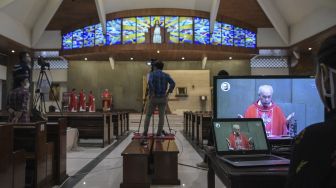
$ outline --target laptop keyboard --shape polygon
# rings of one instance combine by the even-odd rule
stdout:
[[[224,157],[226,158],[230,160],[230,161],[237,162],[250,161],[254,161],[269,160],[280,160],[279,158],[272,156],[252,156],[240,157],[234,156],[236,157]]]

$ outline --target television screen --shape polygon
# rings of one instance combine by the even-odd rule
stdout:
[[[195,17],[194,20],[195,38],[194,40],[195,44],[209,44],[210,40],[210,26],[209,19],[207,19]]]
[[[179,21],[178,23],[179,17],[175,16],[166,16],[165,19],[165,24],[166,32],[168,35],[169,36],[168,43],[179,43]]]
[[[71,32],[64,34],[62,37],[62,43],[63,49],[72,49],[72,32]]]
[[[136,42],[136,18],[134,17],[130,17],[132,18],[124,18],[122,22],[123,26],[123,31],[122,29],[123,35],[123,44],[135,44]]]
[[[187,43],[192,44],[193,42],[193,21],[192,17],[180,17],[179,20],[179,32],[180,38],[179,42],[182,43]]]
[[[245,47],[245,30],[239,27],[235,27],[234,30],[234,46],[239,47]]]
[[[84,43],[84,47],[92,47],[94,46],[95,36],[95,25],[91,25],[91,26],[84,27],[83,32]]]
[[[215,22],[214,27],[213,34],[212,32],[211,39],[211,44],[214,45],[221,45],[221,32],[222,28],[221,30],[222,26],[221,28],[222,24],[219,22]]]
[[[256,46],[256,33],[255,33],[251,31],[245,30],[246,34],[246,47],[249,48],[255,48]]]
[[[233,42],[234,30],[234,26],[229,24],[225,24],[224,22],[222,29],[222,45],[227,46],[233,46]]]
[[[78,48],[82,48],[83,46],[83,30],[81,29],[77,29],[79,30],[75,30],[73,33],[73,37],[72,42],[73,42],[72,47],[73,49]]]
[[[150,17],[148,16],[146,17],[137,17],[137,42],[138,44],[142,44],[146,42],[146,33],[148,33],[150,28]]]
[[[239,117],[254,118],[262,118],[264,122],[267,135],[270,136],[295,135],[309,125],[315,123],[324,121],[324,106],[318,94],[315,83],[315,79],[311,77],[296,77],[274,76],[265,77],[261,76],[245,77],[236,77],[214,76],[214,118],[235,118]]]
[[[107,26],[106,41],[106,45],[112,45],[121,44],[121,19],[114,19],[116,20],[107,21]]]

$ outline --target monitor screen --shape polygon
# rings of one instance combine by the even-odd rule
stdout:
[[[261,119],[243,119],[239,120],[235,119],[235,120],[226,119],[220,120],[213,120],[213,126],[214,134],[215,138],[216,148],[219,153],[223,152],[234,151],[251,151],[249,152],[258,151],[268,151],[268,147],[266,138],[263,126],[263,123]]]
[[[219,118],[262,118],[265,126],[266,132],[268,136],[279,136],[288,135],[293,136],[311,124],[324,121],[324,106],[317,91],[314,78],[310,77],[290,77],[278,76],[268,77],[260,76],[236,77],[214,76],[214,117]]]

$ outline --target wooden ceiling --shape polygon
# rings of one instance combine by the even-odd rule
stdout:
[[[62,4],[60,6],[51,20],[46,29],[47,30],[59,30],[63,31],[68,29],[69,28],[78,28],[86,26],[91,24],[98,23],[99,23],[99,19],[95,2],[95,0],[63,0]]]
[[[257,1],[258,0],[221,0],[218,12],[217,18],[224,20],[227,19],[231,19],[246,23],[257,28],[272,28],[273,26],[260,6]]]

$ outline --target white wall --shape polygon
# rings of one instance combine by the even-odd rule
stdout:
[[[62,46],[62,41],[61,32],[59,31],[45,31],[36,45],[33,46],[33,48],[38,49],[60,49]]]
[[[287,46],[283,41],[276,30],[273,28],[258,28],[257,35],[257,47],[287,47]]]

